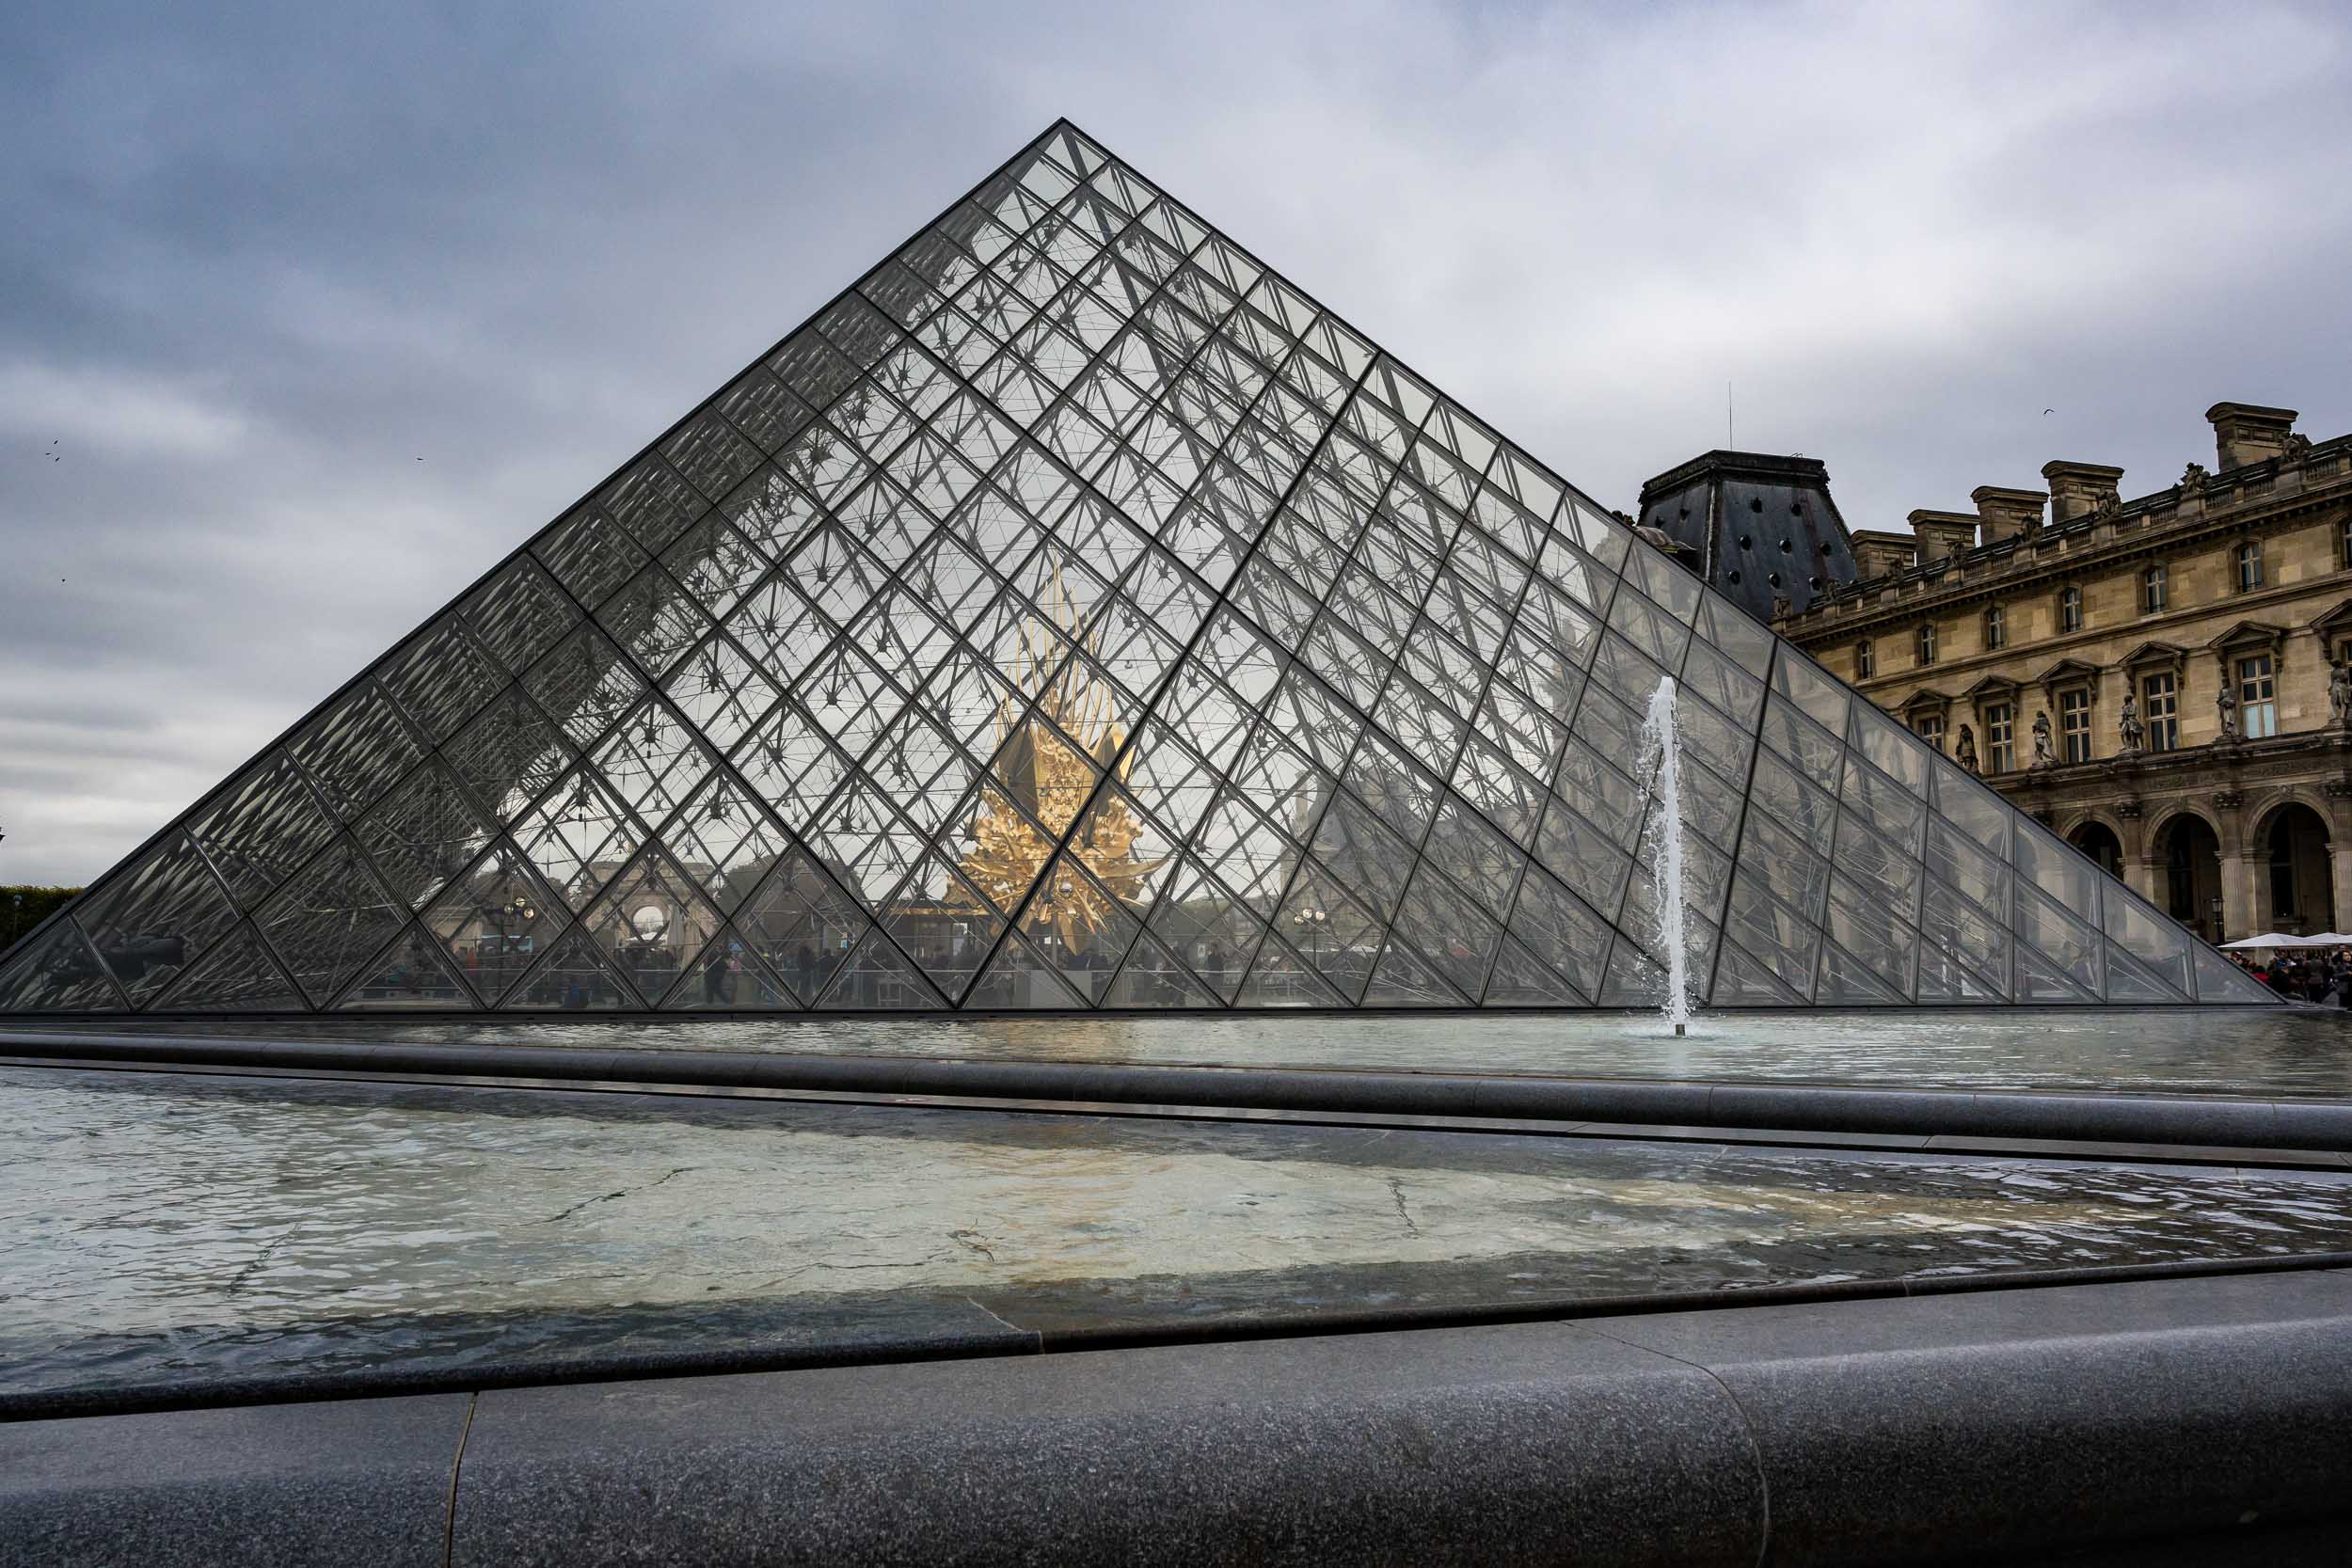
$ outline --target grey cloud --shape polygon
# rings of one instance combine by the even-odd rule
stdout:
[[[1393,0],[1372,6],[1081,8],[17,6],[0,20],[0,734],[20,743],[0,784],[0,881],[90,878],[464,585],[1060,112],[1066,113],[1518,440],[1612,504],[1629,505],[1642,479],[1722,440],[1724,383],[1737,386],[1740,444],[1825,457],[1850,520],[1878,527],[2065,456],[2125,464],[2128,486],[2156,488],[2208,448],[2199,410],[2222,396],[2297,405],[2314,435],[2352,428],[2346,380],[2352,23],[2327,6],[1460,7]]]

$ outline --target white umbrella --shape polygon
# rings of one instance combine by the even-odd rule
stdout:
[[[2222,944],[2223,950],[2242,950],[2289,948],[2306,945],[2306,939],[2272,931]]]

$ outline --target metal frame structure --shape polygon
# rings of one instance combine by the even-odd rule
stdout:
[[[1712,1006],[2267,1003],[2253,982],[1063,119],[1027,147],[0,959],[0,1013],[752,1013],[1620,1006],[1652,999],[1654,805],[1637,764],[1641,708],[1662,677],[1678,681],[1696,973]]]

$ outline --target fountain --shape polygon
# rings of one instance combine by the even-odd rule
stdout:
[[[1653,858],[1653,877],[1659,912],[1657,937],[1667,962],[1667,982],[1662,1012],[1677,1037],[1685,1035],[1691,1012],[1686,934],[1678,743],[1675,713],[1676,683],[1670,675],[1661,679],[1648,705],[1643,730],[1645,761],[1653,768],[1662,831],[1660,848]]]

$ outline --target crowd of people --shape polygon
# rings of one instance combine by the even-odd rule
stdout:
[[[2275,991],[2292,1000],[2352,1008],[2352,948],[2340,947],[2332,949],[2281,949],[2272,952],[2233,952],[2228,957]]]

